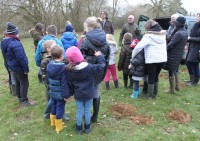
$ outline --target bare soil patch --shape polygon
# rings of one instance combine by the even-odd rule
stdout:
[[[171,110],[168,114],[167,112],[167,117],[173,120],[175,120],[182,124],[184,124],[191,121],[192,120],[192,116],[188,114],[184,111],[183,110],[179,110],[173,109],[175,110]]]
[[[152,124],[153,122],[153,117],[150,117],[142,115],[137,115],[130,118],[130,120],[136,124],[145,125]]]

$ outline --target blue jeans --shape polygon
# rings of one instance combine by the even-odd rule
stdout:
[[[52,101],[52,106],[51,113],[52,115],[56,115],[56,119],[61,119],[65,109],[64,110],[65,106],[65,103],[67,103],[63,100],[59,100],[51,99]]]
[[[90,124],[91,116],[91,112],[90,110],[92,105],[93,99],[89,99],[91,100],[83,101],[78,101],[77,99],[76,104],[76,124],[79,126],[83,125],[82,124],[83,110],[84,112],[85,121],[85,125],[86,125]],[[84,111],[83,109],[84,107]]]
[[[190,75],[195,75],[193,76],[199,77],[200,76],[199,73],[200,75],[199,70],[199,62],[193,62],[187,61],[186,64],[188,71]]]

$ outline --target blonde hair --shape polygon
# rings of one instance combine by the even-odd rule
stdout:
[[[113,35],[111,34],[106,34],[106,40],[115,41]]]
[[[56,42],[53,40],[47,40],[43,42],[42,46],[44,49],[44,51],[47,51],[47,48],[52,48],[52,45]]]
[[[84,25],[84,31],[88,32],[89,31],[96,29],[99,29],[101,26],[100,22],[98,18],[94,16],[90,16],[92,17],[89,17],[85,20]]]

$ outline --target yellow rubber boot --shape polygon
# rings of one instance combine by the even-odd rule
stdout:
[[[50,116],[51,126],[55,126],[55,119],[56,115],[54,115],[50,114]]]
[[[62,119],[55,119],[55,121],[56,129],[55,129],[58,134],[61,130],[64,130],[62,129],[66,127],[67,126],[63,126],[63,124]]]

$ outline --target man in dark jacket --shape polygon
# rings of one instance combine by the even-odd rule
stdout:
[[[15,81],[16,87],[16,94],[19,100],[23,107],[30,106],[34,103],[30,103],[27,96],[29,84],[28,77],[29,68],[28,65],[28,60],[22,44],[21,43],[19,37],[19,32],[18,28],[14,25],[12,23],[8,22],[7,24],[7,28],[6,33],[5,31],[6,36],[3,40],[1,44],[2,48],[2,51],[6,58],[9,70],[13,73]]]
[[[134,39],[138,37],[139,36],[139,32],[138,25],[134,23],[134,16],[133,15],[129,15],[128,18],[128,23],[124,24],[121,31],[118,44],[120,46],[122,46],[122,40],[124,36],[125,33],[131,33],[133,38]]]
[[[104,30],[106,34],[112,34],[113,36],[114,32],[114,28],[112,23],[109,19],[108,17],[108,13],[106,11],[102,11],[100,15],[102,19],[101,23],[102,29],[103,30]]]

